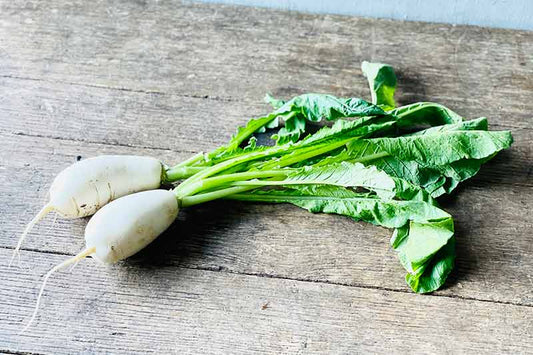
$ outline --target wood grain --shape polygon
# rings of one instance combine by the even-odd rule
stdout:
[[[516,140],[512,149],[499,155],[442,204],[456,219],[458,261],[456,269],[445,288],[428,297],[411,294],[402,279],[403,271],[387,243],[391,231],[337,216],[312,214],[291,206],[218,202],[183,211],[173,227],[144,252],[110,270],[96,265],[89,259],[70,273],[62,273],[51,282],[39,323],[24,336],[15,335],[30,312],[41,276],[51,265],[82,249],[84,221],[44,220],[31,234],[22,255],[22,268],[0,265],[0,353],[35,353],[291,353],[418,352],[533,353],[533,264],[531,200],[533,145],[533,37],[530,32],[303,14],[253,8],[144,1],[107,3],[57,0],[49,2],[0,2],[0,206],[0,256],[7,259],[23,226],[44,202],[48,186],[57,172],[77,159],[107,153],[152,155],[172,164],[195,152],[209,150],[225,142],[239,124],[268,110],[261,100],[266,91],[285,98],[308,91],[368,97],[368,88],[359,68],[361,60],[385,61],[396,67],[400,86],[397,98],[401,104],[424,100],[444,103],[466,117],[488,116],[493,129],[511,129]]]
[[[0,130],[19,134],[32,135],[100,143],[176,150],[186,152],[209,151],[227,142],[238,126],[246,123],[247,119],[268,112],[266,105],[260,101],[252,105],[244,105],[239,102],[212,101],[203,99],[171,95],[153,94],[53,83],[31,80],[20,80],[8,78],[0,78],[0,84],[8,93],[0,100],[0,116],[7,118],[0,121]]]
[[[411,352],[414,347],[423,353],[461,352],[512,353],[533,351],[531,343],[533,308],[441,297],[422,297],[411,294],[280,279],[193,270],[168,266],[135,265],[106,268],[89,259],[72,271],[59,274],[50,282],[38,322],[23,336],[16,335],[31,311],[41,275],[55,263],[62,261],[65,257],[39,253],[26,254],[23,269],[7,269],[3,263],[0,268],[5,285],[0,292],[0,342],[4,348],[55,354],[78,353],[205,353],[209,354],[230,353],[234,354],[265,353],[350,353],[354,350],[383,353],[392,352]],[[9,258],[9,251],[0,249],[0,259]]]
[[[533,103],[530,99],[533,86],[533,38],[531,32],[367,19],[328,15],[312,15],[263,9],[214,5],[187,4],[177,5],[172,2],[138,1],[118,2],[109,7],[105,1],[88,2],[78,1],[30,2],[3,2],[0,13],[0,75],[110,87],[147,92],[177,93],[181,95],[257,102],[268,92],[283,96],[312,91],[369,97],[365,81],[361,74],[360,63],[364,60],[384,61],[398,68],[401,92],[400,102],[434,100],[454,108],[469,117],[484,115],[496,118],[516,117],[520,127],[530,127]]]

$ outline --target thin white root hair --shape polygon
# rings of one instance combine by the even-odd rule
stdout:
[[[76,263],[82,259],[96,252],[96,247],[88,247],[76,255],[70,258],[55,266],[49,271],[46,274],[43,279],[42,285],[39,292],[33,314],[30,319],[26,326],[19,332],[19,335],[25,332],[31,325],[35,319],[39,309],[42,296],[47,282],[50,276],[57,271],[64,268],[69,265]]]
[[[82,260],[80,259],[76,261],[71,267],[68,271],[68,273],[71,273],[79,263]]]
[[[52,221],[52,223],[50,227],[49,232],[51,232],[55,226],[57,221],[58,215],[58,213],[56,213],[55,212],[54,217]]]
[[[14,250],[12,257],[8,265],[11,266],[14,259],[18,254],[19,257],[19,251],[23,242],[28,234],[35,225],[37,223],[41,220],[50,212],[54,210],[53,206],[47,203],[38,213],[28,224],[24,230],[18,241],[17,245]]]

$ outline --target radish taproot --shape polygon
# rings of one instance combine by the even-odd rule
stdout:
[[[86,248],[78,254],[53,267],[44,277],[33,314],[28,323],[21,332],[25,332],[34,320],[38,311],[42,295],[48,279],[53,273],[90,255],[104,264],[112,264],[124,259],[136,253],[148,245],[169,227],[177,217],[179,209],[177,197],[172,191],[164,190],[151,190],[131,194],[120,198],[108,204],[96,212],[87,225],[85,231]]]
[[[126,195],[141,191],[155,189],[160,187],[164,173],[164,166],[158,159],[141,156],[117,155],[104,155],[79,161],[66,168],[56,176],[49,190],[50,200],[28,224],[19,239],[14,252],[13,257],[17,254],[25,238],[35,224],[45,217],[50,212],[55,211],[64,217],[70,219],[85,217],[93,214],[100,208],[113,200]]]
[[[177,216],[179,208],[177,199],[173,191],[163,190],[151,190],[125,196],[105,206],[91,218],[85,229],[85,238],[87,248],[95,247],[94,257],[101,262],[111,264],[124,259],[136,253],[145,247],[170,226]]]

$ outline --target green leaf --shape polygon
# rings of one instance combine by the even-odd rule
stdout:
[[[358,163],[341,162],[322,166],[307,166],[296,169],[284,169],[287,171],[286,176],[283,180],[256,180],[233,183],[234,186],[244,185],[259,186],[275,186],[279,185],[296,188],[293,185],[329,185],[353,188],[362,188],[375,193],[380,198],[384,200],[390,200],[394,198],[406,200],[415,200],[427,202],[436,206],[436,203],[425,190],[404,180],[392,177],[373,166],[368,166]]]
[[[370,87],[372,99],[372,103],[379,106],[385,110],[392,110],[396,105],[394,99],[394,95],[397,82],[393,67],[386,64],[363,61],[361,68],[363,73],[367,78]]]
[[[302,116],[298,116],[296,115],[285,121],[285,126],[280,129],[276,134],[272,135],[272,139],[276,140],[276,144],[281,145],[290,142],[296,142],[301,136],[305,132],[306,126],[306,118]]]
[[[275,120],[281,115],[273,113],[263,117],[251,119],[247,122],[246,126],[237,128],[237,132],[235,133],[227,144],[218,148],[207,154],[208,160],[213,160],[222,155],[227,155],[239,150],[240,144],[250,137],[256,132],[263,130],[270,123]],[[287,119],[294,114],[290,113],[285,114]]]
[[[508,148],[513,140],[509,132],[495,132],[479,131],[475,129],[487,129],[486,118],[475,120],[435,127],[405,137],[361,139],[350,141],[346,149],[324,158],[314,164],[325,165],[342,161],[360,162],[366,165],[374,165],[392,176],[406,180],[425,189],[435,197],[451,192],[459,183],[475,175],[479,170],[481,165],[492,158],[498,151]],[[423,154],[418,154],[413,150],[421,150]],[[465,131],[471,128],[475,131]]]
[[[384,172],[374,167],[365,167],[364,164],[343,162],[324,166],[306,166],[288,174],[286,178],[278,183],[286,185],[293,184],[325,184],[346,187],[361,187],[371,191],[376,192],[377,196],[385,200],[389,200],[404,191],[397,191],[397,187],[395,181]],[[401,188],[405,187],[399,184]]]
[[[359,98],[338,98],[332,95],[320,94],[305,94],[293,98],[275,111],[279,113],[295,112],[312,122],[318,122],[322,120],[335,120],[339,118],[373,116],[383,116],[388,115],[379,107]]]
[[[278,99],[276,99],[269,94],[267,93],[265,96],[264,101],[269,104],[276,110],[283,106],[286,102],[286,101]]]
[[[423,223],[433,220],[438,220],[449,218],[449,214],[437,207],[427,202],[414,200],[403,201],[399,200],[384,200],[373,194],[357,192],[342,187],[323,185],[302,185],[284,189],[256,190],[231,196],[228,198],[249,201],[256,201],[276,203],[290,203],[306,209],[312,212],[334,213],[349,216],[356,220],[360,220],[390,228],[398,228],[403,226],[411,220],[416,222]]]
[[[336,121],[332,127],[325,127],[313,134],[293,144],[285,144],[286,148],[281,157],[257,163],[252,166],[258,169],[269,169],[289,166],[307,161],[312,158],[328,153],[343,146],[350,141],[356,138],[371,136],[377,132],[386,131],[394,127],[395,121],[387,117],[366,116],[352,121],[340,120]]]
[[[476,119],[466,121],[462,121],[455,123],[446,124],[438,126],[434,126],[426,129],[409,134],[404,135],[409,136],[423,135],[436,134],[448,131],[478,130],[487,131],[488,129],[488,122],[485,117],[481,117]]]
[[[293,98],[276,109],[273,114],[277,114],[285,123],[285,127],[281,128],[279,132],[271,137],[277,141],[276,144],[283,144],[290,141],[295,142],[300,139],[301,135],[305,132],[307,121],[314,122],[318,122],[323,120],[332,121],[340,118],[374,116],[386,116],[387,114],[379,107],[361,99],[357,98],[338,98],[332,95],[316,94],[305,94]],[[269,102],[277,107],[282,101],[269,97]],[[288,113],[295,113],[288,118]]]
[[[422,267],[419,268],[415,274],[408,273],[405,278],[407,283],[411,288],[414,291],[418,293],[426,293],[435,291],[442,286],[450,273],[453,270],[456,256],[455,249],[455,237],[452,237],[444,247],[439,250],[435,256]]]
[[[455,131],[441,129],[423,134],[393,138],[381,138],[354,140],[349,143],[347,150],[325,160],[323,164],[342,160],[374,165],[383,170],[392,176],[404,179],[412,183],[423,187],[434,197],[450,192],[461,182],[475,175],[479,170],[482,164],[491,159],[498,151],[508,148],[512,142],[512,137],[510,133],[505,131],[496,132],[480,131]],[[484,119],[476,121],[483,127]]]
[[[415,274],[419,268],[425,265],[431,257],[437,253],[437,251],[447,244],[449,239],[453,236],[454,232],[453,220],[450,216],[442,219],[423,222],[416,222],[412,221],[409,223],[408,232],[404,230],[400,230],[395,238],[393,234],[394,241],[391,243],[393,247],[398,253],[399,258],[402,264],[410,274]]]
[[[337,140],[343,140],[347,138],[363,137],[367,137],[371,136],[377,132],[386,131],[395,125],[395,121],[385,117],[367,116],[351,121],[340,119],[335,122],[332,127],[323,127],[315,133],[307,137],[296,144],[300,146],[307,146],[315,144],[319,142]]]
[[[306,130],[306,121],[318,122],[323,119],[328,120],[335,120],[339,118],[352,117],[377,116],[390,116],[379,107],[357,98],[350,98],[344,99],[335,97],[330,95],[316,94],[306,94],[295,97],[287,102],[275,99],[268,94],[266,100],[276,108],[273,112],[263,117],[255,118],[248,121],[246,126],[238,128],[236,133],[227,145],[220,147],[209,154],[210,160],[222,154],[236,151],[243,142],[256,132],[264,132],[266,128],[276,128],[282,120],[285,122],[285,127],[281,128],[279,132],[271,137],[280,145],[290,142],[296,142]]]
[[[397,108],[400,116],[385,113],[382,109],[363,100],[354,98],[340,99],[330,95],[312,94],[304,94],[296,97],[289,101],[282,104],[282,101],[268,97],[272,105],[283,105],[267,116],[250,120],[245,127],[239,127],[237,131],[228,144],[217,149],[206,155],[204,163],[198,162],[194,165],[210,165],[212,161],[220,162],[241,154],[240,144],[256,132],[263,130],[267,127],[274,127],[280,119],[285,121],[285,126],[272,138],[277,139],[277,144],[281,145],[299,140],[306,127],[306,121],[319,121],[323,119],[332,120],[342,117],[359,117],[353,127],[348,121],[338,120],[343,122],[334,126],[331,132],[327,127],[305,138],[306,144],[313,143],[319,140],[323,140],[325,136],[334,134],[339,138],[341,131],[350,132],[352,137],[358,136],[365,137],[378,134],[382,135],[393,132],[398,128],[425,122],[433,125],[456,121],[453,112],[440,105],[429,103],[424,103],[418,106],[414,105],[408,109]],[[426,115],[433,115],[431,119]],[[434,115],[436,111],[439,115]]]
[[[453,265],[454,250],[445,250],[445,259],[439,251],[449,245],[449,240],[453,238],[453,222],[449,214],[433,205],[422,201],[410,200],[405,201],[395,200],[385,200],[370,193],[362,193],[349,190],[343,187],[323,185],[302,185],[284,189],[257,190],[233,195],[228,198],[237,200],[276,203],[290,203],[308,210],[314,213],[333,213],[348,216],[356,220],[360,220],[390,228],[398,228],[393,237],[391,243],[398,253],[400,261],[409,273],[405,279],[415,292],[429,292],[439,287],[445,280]],[[448,264],[451,257],[452,263],[451,268]]]
[[[419,125],[425,125],[434,126],[459,123],[463,121],[463,118],[455,112],[444,106],[436,103],[428,102],[421,102],[403,106],[387,112],[397,117],[398,117],[398,127],[403,128],[403,127],[407,128]]]
[[[508,148],[512,142],[512,137],[509,131],[447,131],[437,134],[428,134],[424,135],[389,138],[385,137],[368,140],[363,140],[355,141],[348,147],[354,151],[358,151],[360,154],[365,152],[360,149],[369,149],[366,147],[360,147],[366,143],[373,146],[376,150],[385,151],[399,159],[406,161],[416,161],[425,166],[438,166],[452,163],[452,162],[464,159],[481,159],[486,158],[501,150]]]
[[[228,150],[223,147],[216,151],[207,155],[203,159],[202,165],[208,168],[191,177],[177,188],[180,192],[187,190],[194,181],[218,174],[234,173],[251,169],[272,169],[291,166],[330,152],[342,147],[351,140],[360,137],[370,136],[376,132],[390,129],[396,123],[387,116],[380,117],[366,116],[353,121],[338,120],[332,127],[326,127],[296,143],[289,142],[283,145],[268,147],[262,146],[245,149],[237,148],[233,150]]]
[[[256,149],[257,145],[257,138],[253,136],[249,139],[247,146],[244,147],[243,151],[252,151]]]

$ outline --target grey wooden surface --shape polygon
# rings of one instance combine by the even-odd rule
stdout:
[[[4,1],[0,3],[0,225],[0,336],[0,352],[13,353],[292,353],[417,352],[434,353],[479,352],[533,353],[533,226],[532,203],[533,113],[533,36],[530,32],[398,22],[323,15],[306,15],[261,9],[163,2],[94,2],[54,1],[46,3]],[[129,153],[156,156],[170,164],[225,142],[239,124],[268,110],[261,100],[266,91],[284,97],[310,91],[369,97],[359,66],[362,60],[383,60],[397,68],[400,86],[398,101],[408,103],[419,100],[438,101],[469,117],[487,116],[494,129],[512,129],[516,141],[512,149],[496,157],[474,178],[441,203],[456,218],[458,265],[445,288],[425,297],[411,293],[403,281],[403,272],[388,244],[390,231],[337,216],[313,215],[292,206],[218,202],[183,211],[172,228],[149,248],[121,265],[105,268],[88,259],[70,272],[60,273],[50,281],[37,322],[25,335],[16,335],[31,312],[41,277],[52,265],[82,249],[85,220],[75,221],[47,218],[28,236],[20,266],[8,268],[6,264],[22,228],[46,200],[46,192],[55,174],[78,158],[108,153]]]
[[[526,0],[477,0],[473,1],[453,0],[444,1],[434,0],[387,0],[373,1],[319,0],[192,0],[196,2],[236,4],[251,6],[257,6],[303,12],[329,14],[338,14],[354,16],[412,21],[423,21],[437,23],[445,23],[514,29],[533,30],[533,2]]]

